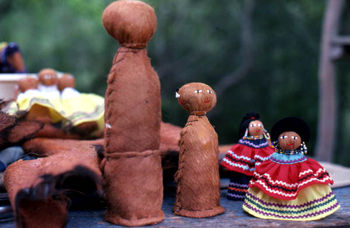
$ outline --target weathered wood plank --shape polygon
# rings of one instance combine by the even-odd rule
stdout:
[[[296,222],[272,220],[265,220],[256,218],[249,215],[242,210],[242,202],[230,201],[226,199],[226,189],[223,189],[221,193],[221,205],[225,207],[227,211],[223,214],[212,218],[198,219],[188,218],[172,215],[172,207],[175,201],[175,193],[174,189],[170,190],[168,189],[164,196],[163,208],[165,215],[165,220],[161,223],[150,227],[308,227],[350,227],[350,187],[345,187],[341,188],[333,189],[342,208],[335,213],[321,220],[308,222]],[[84,227],[88,228],[92,227],[96,228],[119,227],[108,223],[104,221],[104,210],[94,210],[90,211],[73,211],[69,212],[69,220],[67,228],[71,228]],[[7,222],[5,223],[0,223],[0,227],[7,228],[11,228],[15,225],[11,222]]]
[[[342,45],[350,45],[350,36],[335,36],[337,37],[333,37],[331,40],[332,45],[333,44]]]

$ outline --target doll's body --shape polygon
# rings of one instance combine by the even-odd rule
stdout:
[[[201,83],[190,83],[182,87],[179,92],[180,96],[179,101],[184,108],[189,111],[191,115],[189,117],[186,125],[181,132],[180,147],[179,167],[175,177],[178,184],[176,200],[173,210],[176,215],[199,218],[206,217],[210,217],[224,212],[224,208],[220,206],[220,179],[218,169],[218,137],[214,129],[205,115],[211,108],[215,106],[216,100],[215,95],[210,87]]]
[[[36,96],[41,96],[41,92],[38,89],[39,82],[38,78],[34,77],[26,77],[18,81],[18,83],[19,93],[17,98],[18,100],[22,100],[27,98],[38,97]]]
[[[66,100],[70,98],[75,98],[80,96],[81,95],[80,92],[75,89],[75,80],[74,76],[68,73],[64,73],[58,80],[58,88],[61,93],[61,99],[62,101]]]
[[[119,225],[130,226],[139,226],[159,223],[165,218],[162,210],[163,190],[161,159],[159,154],[161,113],[160,90],[160,84],[158,76],[152,67],[145,48],[155,32],[157,21],[155,13],[152,7],[141,1],[115,1],[106,8],[102,16],[103,24],[108,33],[117,40],[121,46],[116,53],[107,81],[108,85],[105,96],[105,157],[102,162],[102,167],[106,188],[107,211],[105,215],[106,221]]]
[[[64,118],[62,122],[62,126],[67,129],[71,129],[81,135],[93,136],[102,134],[104,125],[104,98],[94,94],[82,93],[75,89],[75,80],[74,76],[68,73],[64,73],[58,79],[57,86],[60,92],[61,103],[63,112],[62,113]]]
[[[19,81],[18,86],[20,91],[16,101],[12,103],[8,111],[9,114],[14,115],[19,111],[27,112],[26,119],[31,120],[36,120],[45,123],[44,129],[37,135],[50,138],[94,138],[102,135],[104,126],[104,98],[95,94],[91,94],[81,93],[75,89],[75,78],[70,74],[64,74],[60,77],[57,76],[57,71],[47,68],[42,70],[38,73],[38,77],[26,77]],[[60,134],[55,132],[56,129],[61,132]]]
[[[107,152],[138,151],[151,150],[159,148],[160,128],[161,117],[160,108],[160,84],[158,76],[152,67],[146,49],[135,49],[120,47],[114,58],[114,63],[108,78],[108,86],[105,97],[106,101],[106,107],[105,120],[107,126],[118,126],[118,128],[114,127],[108,127],[105,129],[106,139],[106,148]]]
[[[334,183],[326,170],[316,161],[305,157],[306,149],[305,142],[309,141],[310,131],[305,122],[298,118],[294,117],[288,117],[281,120],[274,125],[271,131],[271,137],[276,147],[276,151],[269,160],[264,162],[257,166],[253,177],[249,185],[249,189],[242,208],[249,213],[257,217],[267,219],[306,221],[321,219],[335,212],[340,207],[329,185]]]
[[[46,68],[44,69],[43,69],[38,73],[39,79],[40,84],[39,82],[38,88],[41,92],[44,97],[48,99],[59,99],[60,97],[60,92],[57,87],[58,79],[57,73],[54,69]]]
[[[257,166],[262,162],[268,160],[271,155],[274,151],[273,147],[270,146],[270,138],[261,121],[258,113],[253,112],[249,112],[242,119],[240,126],[239,134],[241,138],[238,143],[229,150],[221,163],[221,165],[231,172],[229,185],[228,189],[227,198],[231,200],[244,200],[250,180],[254,173],[256,164]]]

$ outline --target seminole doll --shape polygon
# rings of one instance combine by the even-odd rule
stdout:
[[[177,183],[177,188],[176,201],[173,210],[174,214],[187,217],[199,218],[210,217],[223,213],[226,210],[220,206],[220,183],[218,157],[218,137],[215,130],[209,121],[206,115],[216,104],[217,99],[214,91],[208,85],[201,83],[188,83],[180,88],[176,94],[179,103],[190,115],[186,124],[181,133],[178,171],[175,175],[175,179]]]
[[[221,165],[231,172],[230,175],[230,181],[227,196],[228,200],[243,200],[247,191],[249,182],[255,171],[255,166],[260,164],[260,163],[269,159],[274,150],[272,146],[270,146],[270,137],[263,124],[260,119],[260,115],[255,112],[248,112],[243,118],[240,124],[239,131],[240,140],[237,144],[231,147],[222,161]]]
[[[316,161],[310,158],[304,157],[307,151],[306,144],[310,138],[310,131],[308,126],[302,119],[295,117],[287,117],[277,122],[273,127],[271,131],[271,138],[276,148],[276,152],[272,155],[270,159],[257,166],[253,177],[249,185],[249,188],[242,208],[247,212],[257,217],[265,219],[290,220],[307,221],[315,220],[323,218],[333,213],[340,208],[335,196],[332,191],[329,185],[333,184],[333,180],[325,169]]]

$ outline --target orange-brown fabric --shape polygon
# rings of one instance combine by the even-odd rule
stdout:
[[[99,146],[103,146],[104,142],[104,139],[92,140],[82,140],[60,139],[37,138],[36,138],[35,139],[29,140],[23,144],[23,149],[26,151],[31,152],[38,157],[45,157],[57,154],[64,152],[78,153],[83,153],[84,150],[91,152],[92,146],[98,145]]]
[[[38,132],[42,129],[43,125],[42,123],[35,121],[26,121],[7,114],[2,112],[0,112],[0,133],[1,137],[0,142],[0,150],[7,147],[15,144],[17,145],[22,143],[29,139],[30,139],[36,136]]]
[[[16,123],[16,118],[5,113],[0,111],[0,131],[3,135],[3,132],[13,127]]]
[[[179,151],[179,147],[180,135],[182,128],[168,123],[161,122],[160,139],[160,151],[164,152],[171,151]]]
[[[123,48],[118,49],[112,68],[108,77],[108,86],[105,97],[105,119],[106,153],[112,153],[128,151],[136,151],[153,150],[159,148],[161,114],[160,109],[160,84],[156,73],[153,69],[151,65],[145,49],[139,50]]]
[[[152,7],[140,1],[127,1],[116,1],[109,5],[105,10],[102,17],[103,24],[108,33],[117,40],[118,40],[121,45],[125,47],[136,48],[144,48],[151,39],[156,29],[157,25],[157,19],[154,11]],[[137,92],[135,91],[129,91],[132,92]]]
[[[42,129],[37,133],[37,137],[57,139],[82,139],[85,138],[76,133],[73,133],[69,131],[66,131],[60,127],[58,127],[52,124],[53,123],[48,123],[45,121],[46,122],[44,125],[43,129]]]
[[[8,136],[8,141],[13,144],[19,144],[29,139],[34,138],[41,129],[42,129],[43,125],[43,124],[37,121],[20,121],[22,122],[18,122],[11,130]]]
[[[132,152],[107,154],[103,169],[104,176],[106,187],[107,211],[104,218],[109,222],[120,225],[127,226],[141,226],[145,224],[155,224],[161,222],[164,218],[164,214],[160,209],[162,205],[163,195],[162,173],[161,161],[159,151]]]
[[[49,152],[54,151],[51,156],[27,161],[20,160],[10,165],[5,171],[4,182],[13,209],[15,213],[17,227],[62,227],[66,222],[67,210],[70,200],[68,196],[69,192],[81,192],[85,194],[95,190],[102,195],[102,183],[101,172],[99,168],[99,159],[96,150],[92,145],[97,141],[80,141],[66,140],[36,139],[32,141],[32,149],[34,153],[44,151]],[[45,153],[42,155],[49,155]]]
[[[188,112],[195,115],[205,115],[207,111],[208,112],[214,107],[215,107],[217,100],[216,95],[212,88],[209,86],[203,83],[188,83],[180,88],[178,92],[179,96],[178,99],[179,104]]]
[[[107,202],[108,206],[104,219],[115,224],[129,226],[139,226],[159,223],[165,218],[161,209],[163,189],[161,163],[159,154],[161,113],[160,92],[160,83],[157,74],[152,67],[145,48],[156,30],[156,16],[152,7],[140,1],[128,1],[122,0],[110,4],[105,10],[102,18],[104,27],[112,37],[118,40],[122,47],[118,49],[113,61],[113,65],[108,76],[108,84],[105,96],[105,157],[102,163],[104,175]]]
[[[201,115],[190,115],[186,124],[181,133],[179,161],[178,170],[174,178],[178,184],[177,189],[176,201],[173,208],[174,214],[189,217],[199,218],[206,217],[210,217],[225,212],[224,208],[220,206],[220,184],[218,154],[218,137],[214,129],[206,117],[202,112],[206,112],[212,109],[216,103],[216,96],[212,89],[207,85],[200,83],[189,83],[180,88],[179,93],[179,103],[190,113],[196,113]]]

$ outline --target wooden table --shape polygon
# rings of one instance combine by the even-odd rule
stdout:
[[[164,196],[163,209],[165,216],[165,220],[161,223],[150,227],[231,227],[285,227],[283,228],[292,227],[350,227],[350,185],[349,187],[335,188],[334,192],[341,206],[341,209],[326,218],[317,221],[305,222],[296,222],[272,220],[265,220],[250,216],[242,210],[242,202],[230,201],[226,199],[226,189],[221,189],[221,205],[226,208],[226,213],[211,218],[199,219],[188,218],[172,215],[172,207],[175,201],[175,193],[174,188],[167,190]],[[104,210],[81,210],[77,211],[69,211],[69,221],[66,228],[88,228],[92,227],[96,228],[119,227],[104,221]],[[5,228],[14,227],[13,221],[2,223],[0,223],[0,227]]]

